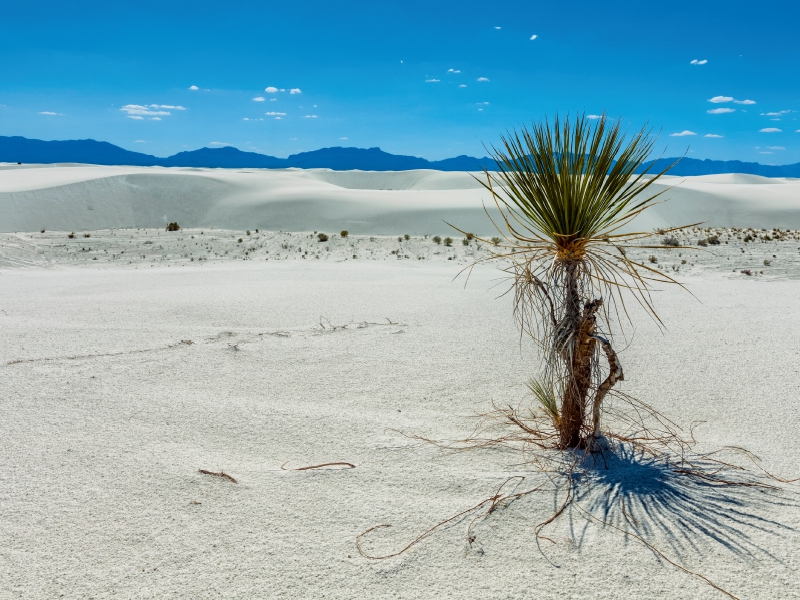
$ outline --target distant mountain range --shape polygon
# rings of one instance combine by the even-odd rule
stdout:
[[[419,157],[391,154],[374,147],[370,149],[334,147],[295,154],[283,159],[253,152],[244,152],[233,147],[207,148],[183,152],[164,158],[127,150],[106,142],[91,140],[45,141],[16,136],[10,137],[0,136],[0,162],[48,164],[57,163],[79,163],[105,165],[223,168],[326,168],[334,170],[398,171],[420,169],[430,169],[444,171],[475,171],[484,167],[496,171],[496,163],[489,157],[477,158],[463,155],[438,161],[430,161]],[[737,161],[721,161],[684,158],[669,171],[670,175],[688,176],[729,173],[738,173],[774,177],[800,177],[800,163],[779,166]],[[673,157],[655,160],[653,170],[657,172],[677,160]]]

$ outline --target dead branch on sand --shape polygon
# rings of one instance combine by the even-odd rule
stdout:
[[[236,479],[222,471],[218,472],[214,472],[202,469],[198,469],[200,473],[212,476],[220,477],[228,480],[234,483],[239,483]]]

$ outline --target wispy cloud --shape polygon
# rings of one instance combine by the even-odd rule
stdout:
[[[430,83],[440,82],[440,80],[438,79],[432,78],[430,79],[426,79],[425,82]]]
[[[141,105],[130,104],[122,107],[120,110],[124,112],[129,116],[168,116],[172,114],[168,111],[162,110],[154,110],[162,107],[159,105],[151,105],[147,106]],[[177,110],[185,110],[182,106]],[[169,108],[175,108],[174,106]]]
[[[790,110],[784,110],[775,112],[760,113],[760,116],[762,116],[779,117],[792,112],[794,112]]]
[[[167,109],[176,110],[187,110],[186,108],[179,105],[175,106],[171,105],[162,105],[152,104],[148,107],[155,108]]]
[[[270,101],[275,102],[273,101],[277,101],[277,98],[270,98]]]
[[[214,141],[209,144],[211,146],[220,147],[227,146],[231,146],[231,144],[227,143]]]
[[[297,94],[301,94],[302,92],[300,88],[291,88],[290,90],[290,94],[293,95]]]
[[[533,35],[528,39],[532,40],[536,40],[538,37],[539,36],[535,34]]]
[[[697,135],[696,133],[688,130],[684,130],[684,131],[676,133],[668,134],[672,137],[673,137],[693,136]]]
[[[446,72],[450,73],[457,74],[461,73],[461,71],[456,69],[451,68]]]
[[[600,115],[592,114],[588,114],[590,115],[587,115],[587,118],[591,120],[601,119],[603,117]]]
[[[699,59],[693,59],[690,63],[690,64],[695,65],[704,65],[708,63],[707,59],[697,60]]]
[[[716,134],[707,134],[702,137],[709,138],[723,138],[724,136]]]
[[[340,137],[339,140],[348,140],[348,137]]]
[[[742,100],[738,100],[732,97],[728,96],[716,96],[707,100],[708,102],[715,103],[732,103],[744,105],[752,105],[757,103],[752,100],[748,99]]]
[[[128,115],[127,119],[128,118],[136,120],[143,120],[144,118],[144,117],[136,115]]]
[[[773,152],[767,151],[761,151],[760,154],[769,155],[773,154]]]
[[[285,91],[285,90],[277,88],[273,86],[267,86],[269,87],[265,88],[265,92],[272,94],[276,93],[280,91]]]
[[[495,30],[499,30],[502,28],[499,26],[495,26],[494,28]]]
[[[468,86],[465,84],[461,84],[457,87],[461,88],[465,88]]]
[[[759,132],[766,133],[771,133],[782,132],[782,130],[778,128],[773,127],[769,127],[767,128],[763,128],[759,130]]]
[[[144,140],[135,140],[135,143],[146,143],[146,141]]]
[[[479,102],[475,104],[482,105],[487,105],[491,104],[487,101],[483,101],[485,102]]]
[[[265,98],[260,96],[258,97],[256,97],[252,98],[253,101],[258,102],[264,102],[265,100]]]
[[[194,85],[193,85],[188,88],[188,89],[194,91],[195,91],[199,90],[198,86]]]
[[[317,117],[317,115],[307,115],[303,118],[311,118],[316,119]]]
[[[248,118],[246,117],[242,119],[246,121],[262,121],[265,119],[261,118]]]
[[[53,116],[64,116],[62,115],[64,114],[55,112],[49,111],[42,111],[37,114]]]
[[[724,114],[736,112],[735,109],[731,108],[717,108],[715,109],[706,110],[708,114]]]
[[[482,82],[489,82],[490,80],[488,78],[484,77],[479,77],[477,80],[477,81]]]
[[[786,148],[781,146],[767,146],[767,149],[772,150],[786,150]]]
[[[159,117],[153,117],[151,118],[150,119],[150,120],[159,121],[163,120]]]
[[[265,115],[270,116],[286,116],[287,113],[283,112],[282,112],[268,111],[270,112],[266,112]]]

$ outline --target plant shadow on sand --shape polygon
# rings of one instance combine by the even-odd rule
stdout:
[[[621,444],[613,450],[587,456],[584,475],[573,483],[574,501],[584,519],[571,521],[574,543],[580,544],[592,522],[616,529],[627,536],[633,534],[648,544],[668,545],[672,554],[678,558],[707,549],[707,543],[719,545],[736,555],[753,557],[759,555],[778,560],[761,542],[764,534],[778,536],[783,533],[796,533],[795,529],[767,516],[788,508],[798,509],[800,503],[794,493],[776,485],[777,481],[741,468],[726,467],[727,475],[735,474],[735,479],[722,476],[719,462],[694,461],[691,475],[681,471],[680,463],[673,463],[658,456],[650,456]]]
[[[478,540],[480,525],[490,518],[502,518],[502,512],[524,499],[533,503],[543,493],[553,493],[556,508],[550,517],[536,525],[534,533],[542,555],[556,567],[542,541],[554,542],[542,531],[562,518],[568,521],[571,545],[579,547],[585,542],[592,526],[620,535],[623,540],[644,546],[657,558],[688,574],[697,577],[730,598],[738,598],[703,574],[684,566],[688,560],[722,548],[743,560],[759,558],[782,564],[783,560],[771,552],[765,540],[771,536],[777,544],[786,535],[797,535],[797,530],[772,517],[783,511],[800,508],[800,500],[790,481],[780,479],[762,470],[752,454],[735,447],[704,455],[682,455],[663,452],[651,453],[626,443],[615,443],[595,452],[577,450],[572,453],[557,453],[544,459],[540,453],[530,474],[510,477],[488,498],[424,531],[403,548],[389,554],[376,555],[362,546],[363,537],[387,525],[377,525],[358,535],[357,544],[362,555],[373,560],[397,557],[438,531],[466,524],[467,551],[474,549],[482,556],[487,548]],[[723,451],[752,461],[759,470],[743,467],[721,459]]]

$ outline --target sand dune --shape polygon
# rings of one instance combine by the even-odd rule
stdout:
[[[6,232],[48,229],[65,230],[146,227],[160,227],[173,220],[188,227],[251,228],[298,231],[347,229],[355,234],[422,234],[441,231],[443,219],[480,234],[491,234],[494,230],[482,207],[492,199],[470,174],[431,171],[383,172],[337,172],[324,169],[302,170],[242,170],[58,165],[18,168],[14,165],[0,167],[0,231]],[[800,228],[800,180],[765,178],[735,174],[687,178],[669,177],[653,187],[658,190],[671,188],[663,197],[669,201],[655,207],[632,226],[638,230],[700,222],[715,226]]]

